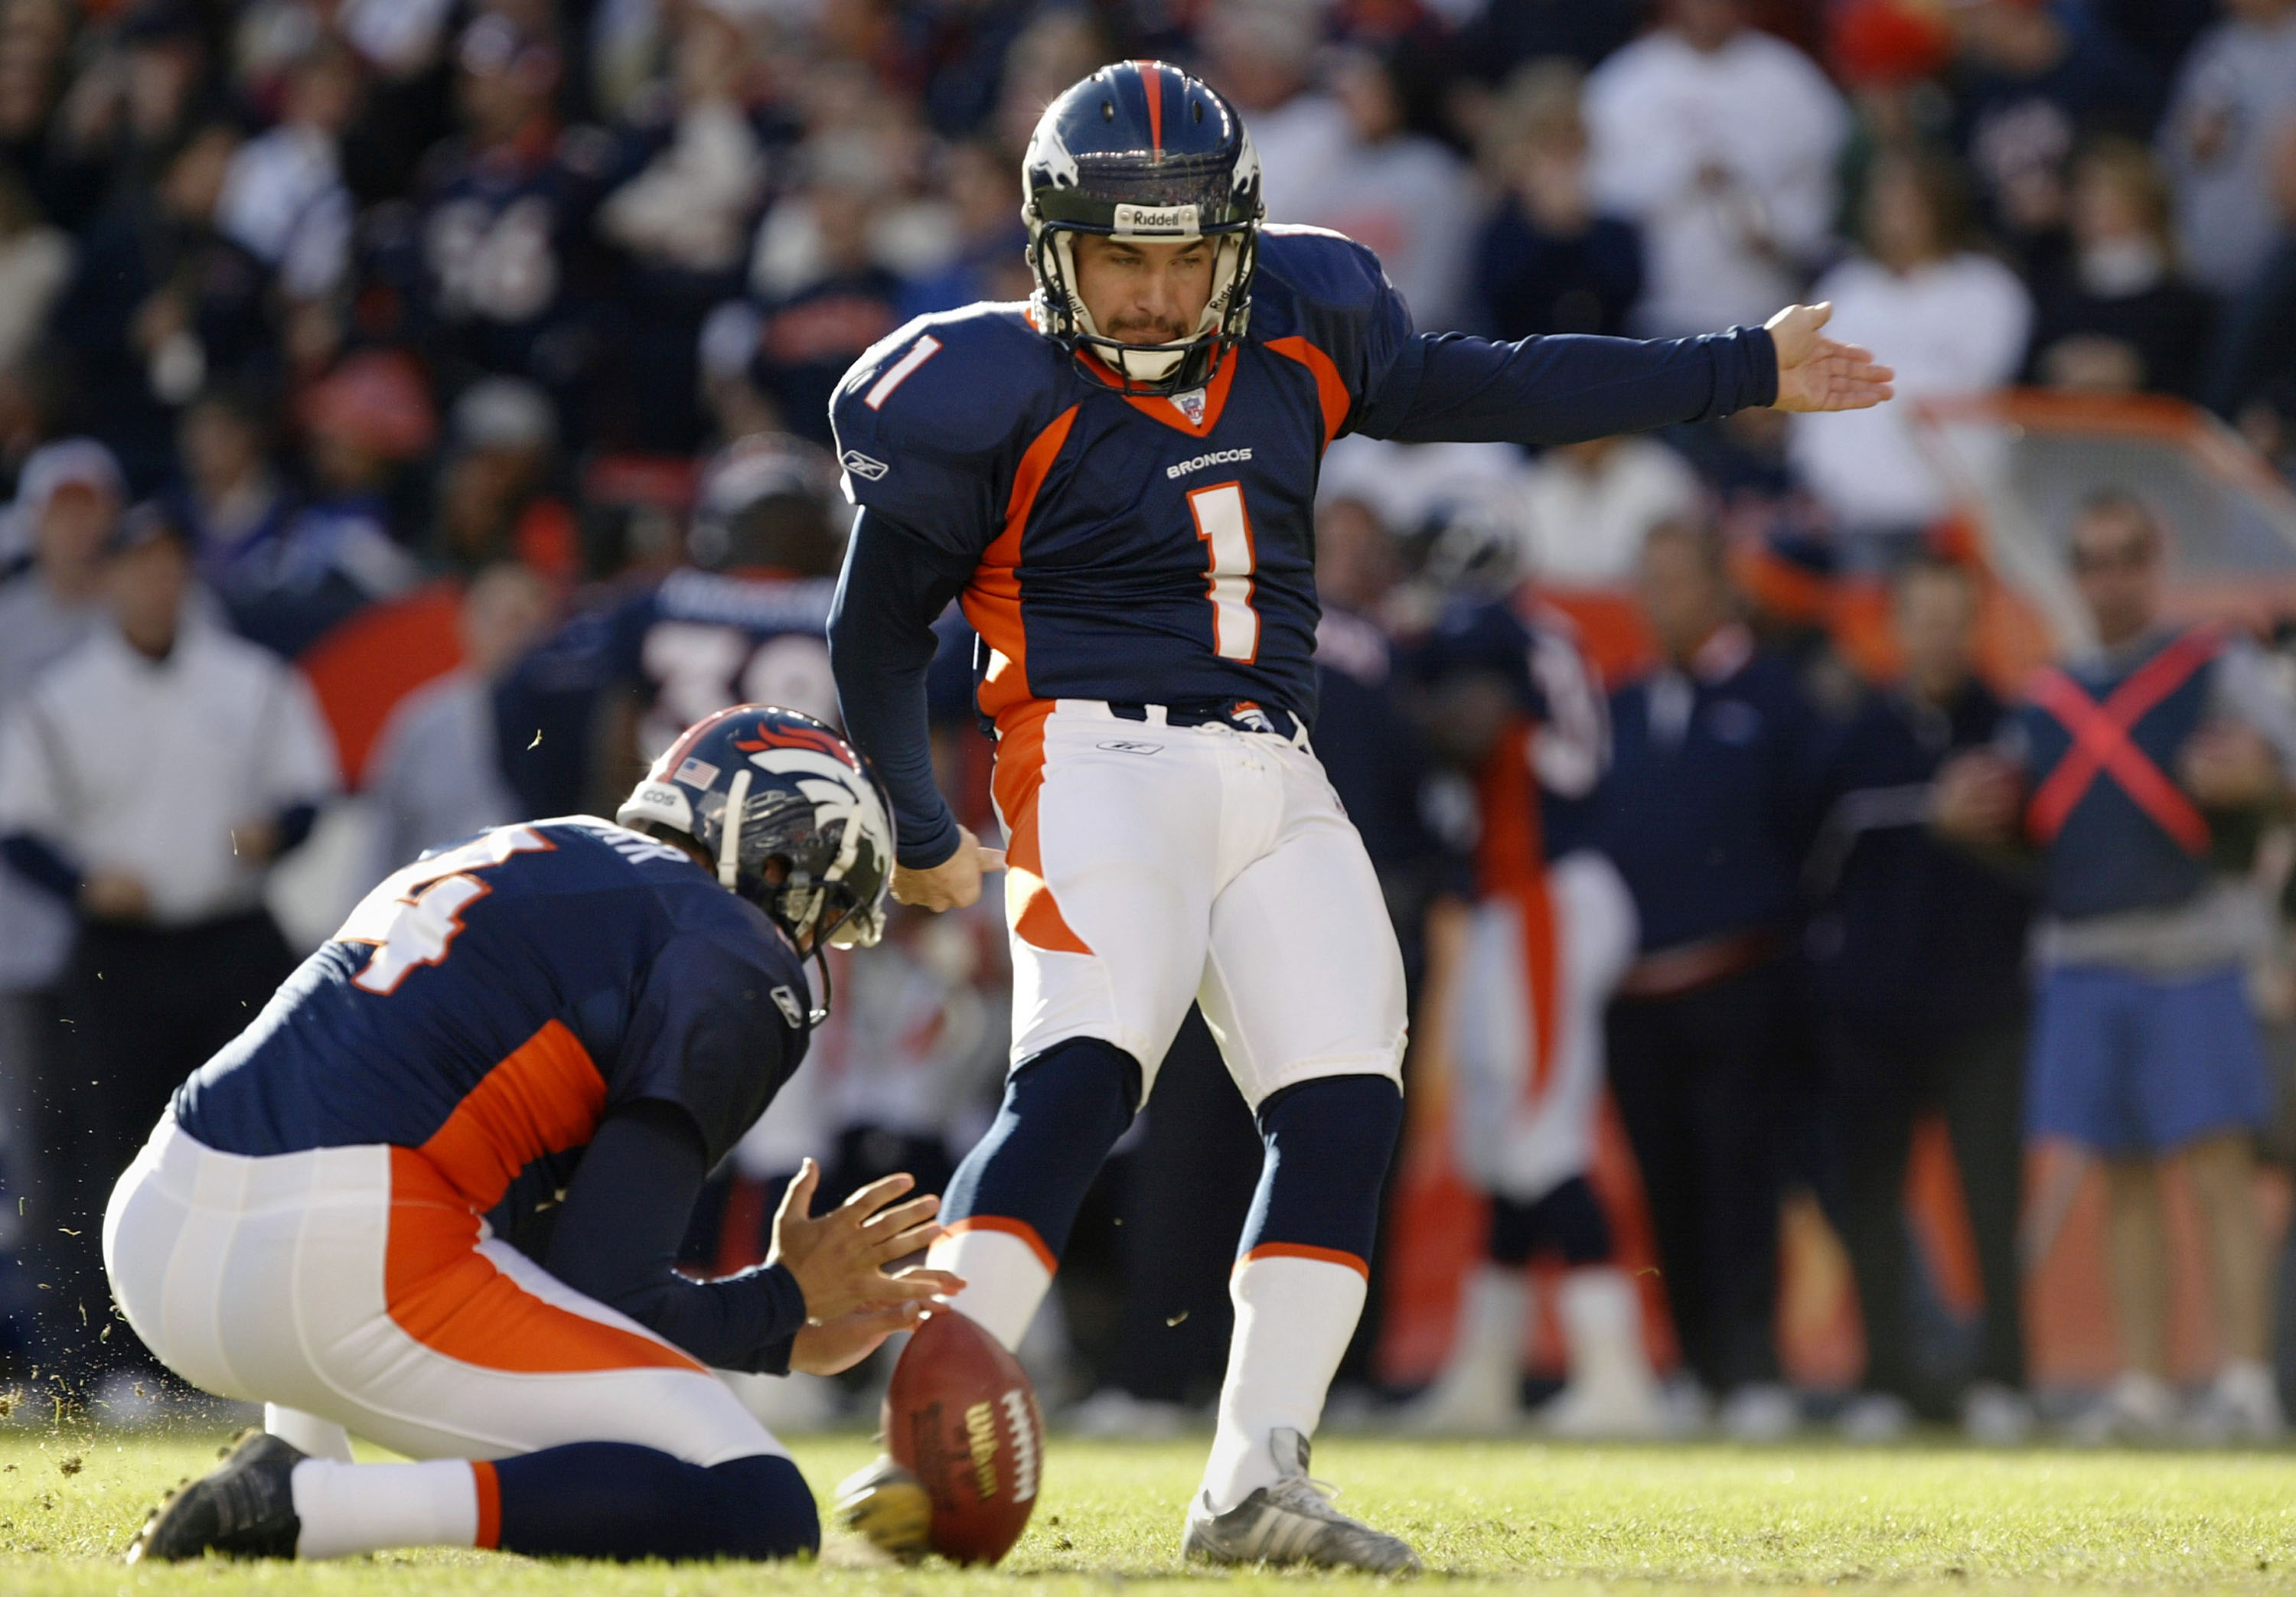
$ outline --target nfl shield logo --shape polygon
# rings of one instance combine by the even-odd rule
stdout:
[[[1201,426],[1206,408],[1205,396],[1201,388],[1173,396],[1171,401],[1187,419],[1191,426]]]

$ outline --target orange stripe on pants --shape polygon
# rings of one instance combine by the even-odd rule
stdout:
[[[1048,951],[1093,954],[1092,948],[1068,925],[1044,876],[1038,831],[1037,802],[1043,780],[1045,726],[1053,708],[1046,703],[1031,708],[1000,727],[993,790],[998,811],[1008,830],[1006,894],[1008,921],[1015,935],[1033,946]]]

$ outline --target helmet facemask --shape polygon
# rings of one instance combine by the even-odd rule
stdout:
[[[1242,339],[1249,319],[1249,286],[1256,262],[1257,226],[1243,223],[1210,233],[1129,233],[1067,224],[1034,224],[1030,260],[1039,286],[1033,303],[1040,327],[1081,352],[1088,352],[1117,377],[1120,392],[1167,396],[1196,389],[1208,381],[1228,348]],[[1074,238],[1083,233],[1130,243],[1176,242],[1208,235],[1214,242],[1211,292],[1190,337],[1176,343],[1132,344],[1103,333],[1077,289]]]
[[[1218,92],[1166,62],[1128,61],[1104,68],[1061,94],[1040,116],[1022,162],[1023,215],[1035,285],[1032,315],[1037,329],[1069,348],[1086,376],[1128,395],[1173,396],[1202,387],[1247,330],[1263,204],[1259,163],[1247,129]],[[1079,292],[1075,238],[1085,233],[1136,245],[1210,240],[1214,255],[1209,298],[1189,336],[1168,343],[1128,343],[1099,327]]]

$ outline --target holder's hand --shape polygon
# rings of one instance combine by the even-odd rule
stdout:
[[[924,1249],[941,1233],[931,1221],[939,1200],[931,1195],[897,1203],[915,1184],[913,1176],[900,1173],[868,1184],[825,1216],[812,1217],[809,1206],[819,1183],[819,1166],[808,1158],[785,1192],[774,1223],[775,1238],[768,1261],[789,1268],[804,1294],[809,1323],[818,1328],[859,1311],[884,1310],[906,1303],[921,1304],[962,1285],[943,1273],[917,1270],[891,1277],[882,1266]]]
[[[972,905],[980,897],[983,875],[1005,869],[1004,851],[982,847],[974,834],[960,825],[958,847],[947,861],[932,867],[917,870],[896,865],[890,891],[896,901],[937,912]]]

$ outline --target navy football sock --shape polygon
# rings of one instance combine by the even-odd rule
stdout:
[[[1240,1242],[1240,1257],[1267,1247],[1346,1255],[1365,1267],[1374,1248],[1382,1185],[1402,1126],[1403,1102],[1397,1083],[1384,1076],[1353,1075],[1316,1078],[1283,1090],[1262,1103],[1258,1117],[1266,1151],[1262,1173]]]
[[[1055,1260],[1062,1254],[1078,1210],[1108,1152],[1128,1127],[1139,1103],[1142,1069],[1128,1052],[1100,1038],[1076,1038],[1054,1045],[1011,1076],[996,1121],[959,1166],[944,1195],[940,1218],[947,1224],[982,1216],[1017,1221],[1028,1226]]]
[[[599,1442],[566,1445],[500,1461],[492,1466],[498,1487],[499,1518],[496,1546],[528,1555],[622,1560],[781,1559],[817,1551],[821,1534],[815,1500],[796,1465],[785,1456],[750,1456],[704,1468],[652,1448],[629,1444]]]

